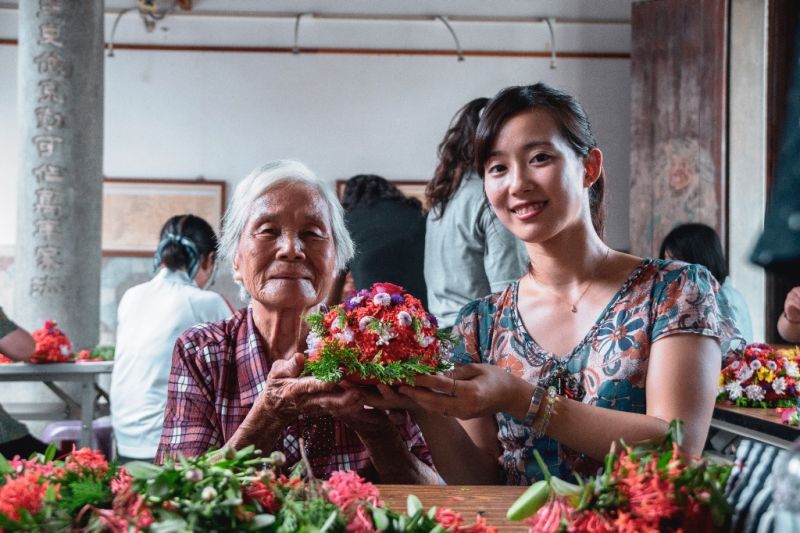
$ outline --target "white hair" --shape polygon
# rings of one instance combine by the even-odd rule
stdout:
[[[354,245],[345,225],[343,209],[331,186],[319,178],[302,162],[291,160],[276,160],[251,171],[236,188],[231,202],[224,216],[222,234],[219,246],[220,255],[232,263],[237,251],[240,239],[254,204],[260,197],[278,185],[290,183],[300,183],[308,185],[318,192],[327,205],[330,216],[330,223],[336,255],[336,273],[343,271],[354,254]]]

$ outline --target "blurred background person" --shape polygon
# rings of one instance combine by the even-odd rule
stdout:
[[[167,397],[167,387],[175,342],[184,331],[197,324],[222,320],[232,315],[232,310],[220,294],[204,290],[213,283],[216,261],[217,238],[211,226],[202,218],[187,214],[172,217],[163,226],[154,260],[157,272],[153,279],[129,289],[121,299],[118,312],[117,343],[110,392],[112,423],[120,461],[153,460],[160,440]]]
[[[467,303],[503,289],[525,273],[528,259],[524,247],[499,221],[487,202],[483,189],[483,181],[474,169],[473,141],[481,110],[488,103],[488,98],[475,98],[458,111],[438,148],[439,161],[433,177],[426,188],[426,195],[429,211],[426,224],[424,274],[428,292],[428,310],[437,317],[441,328],[452,327],[459,311]]]
[[[407,197],[392,183],[379,175],[355,175],[347,181],[341,202],[345,212],[345,222],[355,246],[355,255],[349,264],[356,290],[368,288],[375,282],[390,282],[403,287],[427,306],[427,292],[423,271],[425,247],[425,217],[419,199]]]
[[[777,328],[780,335],[787,341],[793,343],[800,343],[800,285],[791,289],[787,295],[784,304],[784,309],[778,321]]]
[[[720,293],[726,298],[733,314],[732,318],[742,335],[748,343],[753,342],[752,324],[749,309],[745,298],[733,285],[728,273],[727,262],[722,250],[721,242],[718,235],[714,229],[704,224],[698,223],[689,223],[677,226],[671,230],[664,239],[661,245],[659,255],[660,259],[674,259],[688,263],[699,264],[706,267],[716,279],[721,288]]]
[[[0,455],[9,459],[17,455],[26,458],[34,452],[44,453],[48,445],[31,436],[26,426],[13,418],[0,405]],[[35,342],[29,333],[10,320],[0,307],[0,353],[14,361],[30,361],[35,349]]]

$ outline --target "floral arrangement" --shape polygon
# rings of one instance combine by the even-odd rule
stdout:
[[[0,531],[40,530],[103,531],[122,533],[145,531],[259,531],[286,533],[301,531],[373,533],[377,531],[415,533],[419,532],[490,533],[495,531],[478,515],[474,524],[466,525],[462,516],[446,508],[425,509],[414,495],[408,496],[407,513],[398,513],[387,508],[381,500],[378,488],[353,472],[335,471],[327,481],[316,480],[301,462],[288,477],[275,471],[286,459],[279,451],[265,458],[250,447],[239,451],[227,450],[212,451],[197,458],[167,461],[161,466],[136,461],[119,468],[107,463],[99,453],[86,449],[75,451],[62,461],[54,461],[52,447],[47,456],[38,456],[28,461],[16,458],[10,462],[0,459]]]
[[[0,531],[64,531],[85,527],[91,521],[91,514],[85,511],[92,506],[110,506],[112,499],[111,481],[117,473],[115,465],[108,463],[101,453],[85,448],[73,451],[62,460],[53,460],[56,446],[50,446],[45,454],[36,454],[27,460],[16,457],[10,461],[0,456]]]
[[[619,454],[611,453],[607,455],[603,473],[587,480],[578,479],[577,486],[550,475],[537,453],[537,458],[546,477],[532,485],[509,509],[508,518],[519,520],[528,517],[529,531],[540,533],[576,531],[594,533],[631,532],[662,532],[669,531],[698,532],[721,530],[731,509],[722,494],[732,466],[713,465],[698,459],[689,458],[679,450],[681,424],[674,420],[666,437],[661,443],[626,446]]]
[[[742,355],[723,369],[720,376],[720,389],[717,401],[729,401],[739,407],[792,407],[796,405],[800,391],[798,387],[800,355],[799,350],[776,349],[766,344],[750,344],[745,349]]]
[[[98,346],[91,350],[86,349],[73,353],[72,343],[66,335],[57,327],[57,323],[52,320],[46,320],[42,329],[34,330],[31,334],[35,342],[35,350],[30,362],[35,363],[91,362],[106,361],[113,360],[115,350],[113,346]],[[14,361],[0,353],[0,363],[13,363]]]
[[[800,408],[797,407],[787,408],[780,407],[775,409],[780,418],[782,423],[791,426],[800,426]]]
[[[31,334],[36,344],[35,351],[31,361],[35,363],[47,363],[68,362],[72,357],[72,344],[65,334],[57,327],[57,323],[52,320],[46,320],[44,324],[43,328],[33,331]]]
[[[396,285],[389,283],[376,283],[369,290],[365,289],[352,294],[342,303],[327,311],[313,314],[306,317],[311,330],[308,337],[306,372],[323,381],[336,382],[345,379],[369,383],[382,383],[413,382],[414,375],[435,373],[451,368],[441,357],[452,346],[453,340],[447,333],[437,330],[437,322],[434,316],[426,312],[419,300]]]

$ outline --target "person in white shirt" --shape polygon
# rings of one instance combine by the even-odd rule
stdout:
[[[162,228],[160,241],[153,261],[158,273],[151,280],[131,288],[123,295],[118,308],[115,360],[110,393],[112,425],[120,461],[142,460],[151,461],[155,456],[162,430],[174,344],[184,331],[197,324],[222,320],[232,316],[232,309],[220,294],[204,290],[212,284],[215,271],[217,239],[211,226],[202,218],[190,214],[171,217]]]
[[[705,266],[712,274],[720,285],[720,293],[728,303],[731,317],[745,340],[749,343],[754,342],[752,328],[752,323],[748,306],[744,296],[734,287],[729,274],[720,239],[715,230],[707,225],[699,223],[689,223],[677,226],[670,231],[661,244],[659,256],[662,259],[672,259]]]

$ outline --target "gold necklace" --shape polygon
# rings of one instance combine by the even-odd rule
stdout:
[[[595,279],[590,279],[577,299],[571,303],[553,289],[543,284],[536,279],[531,271],[531,277],[536,283],[536,284],[550,292],[550,293],[569,306],[572,313],[577,313],[578,311],[577,305],[582,299],[588,291]],[[602,267],[609,256],[610,252],[610,248],[607,248],[605,255],[597,267],[596,272]]]

